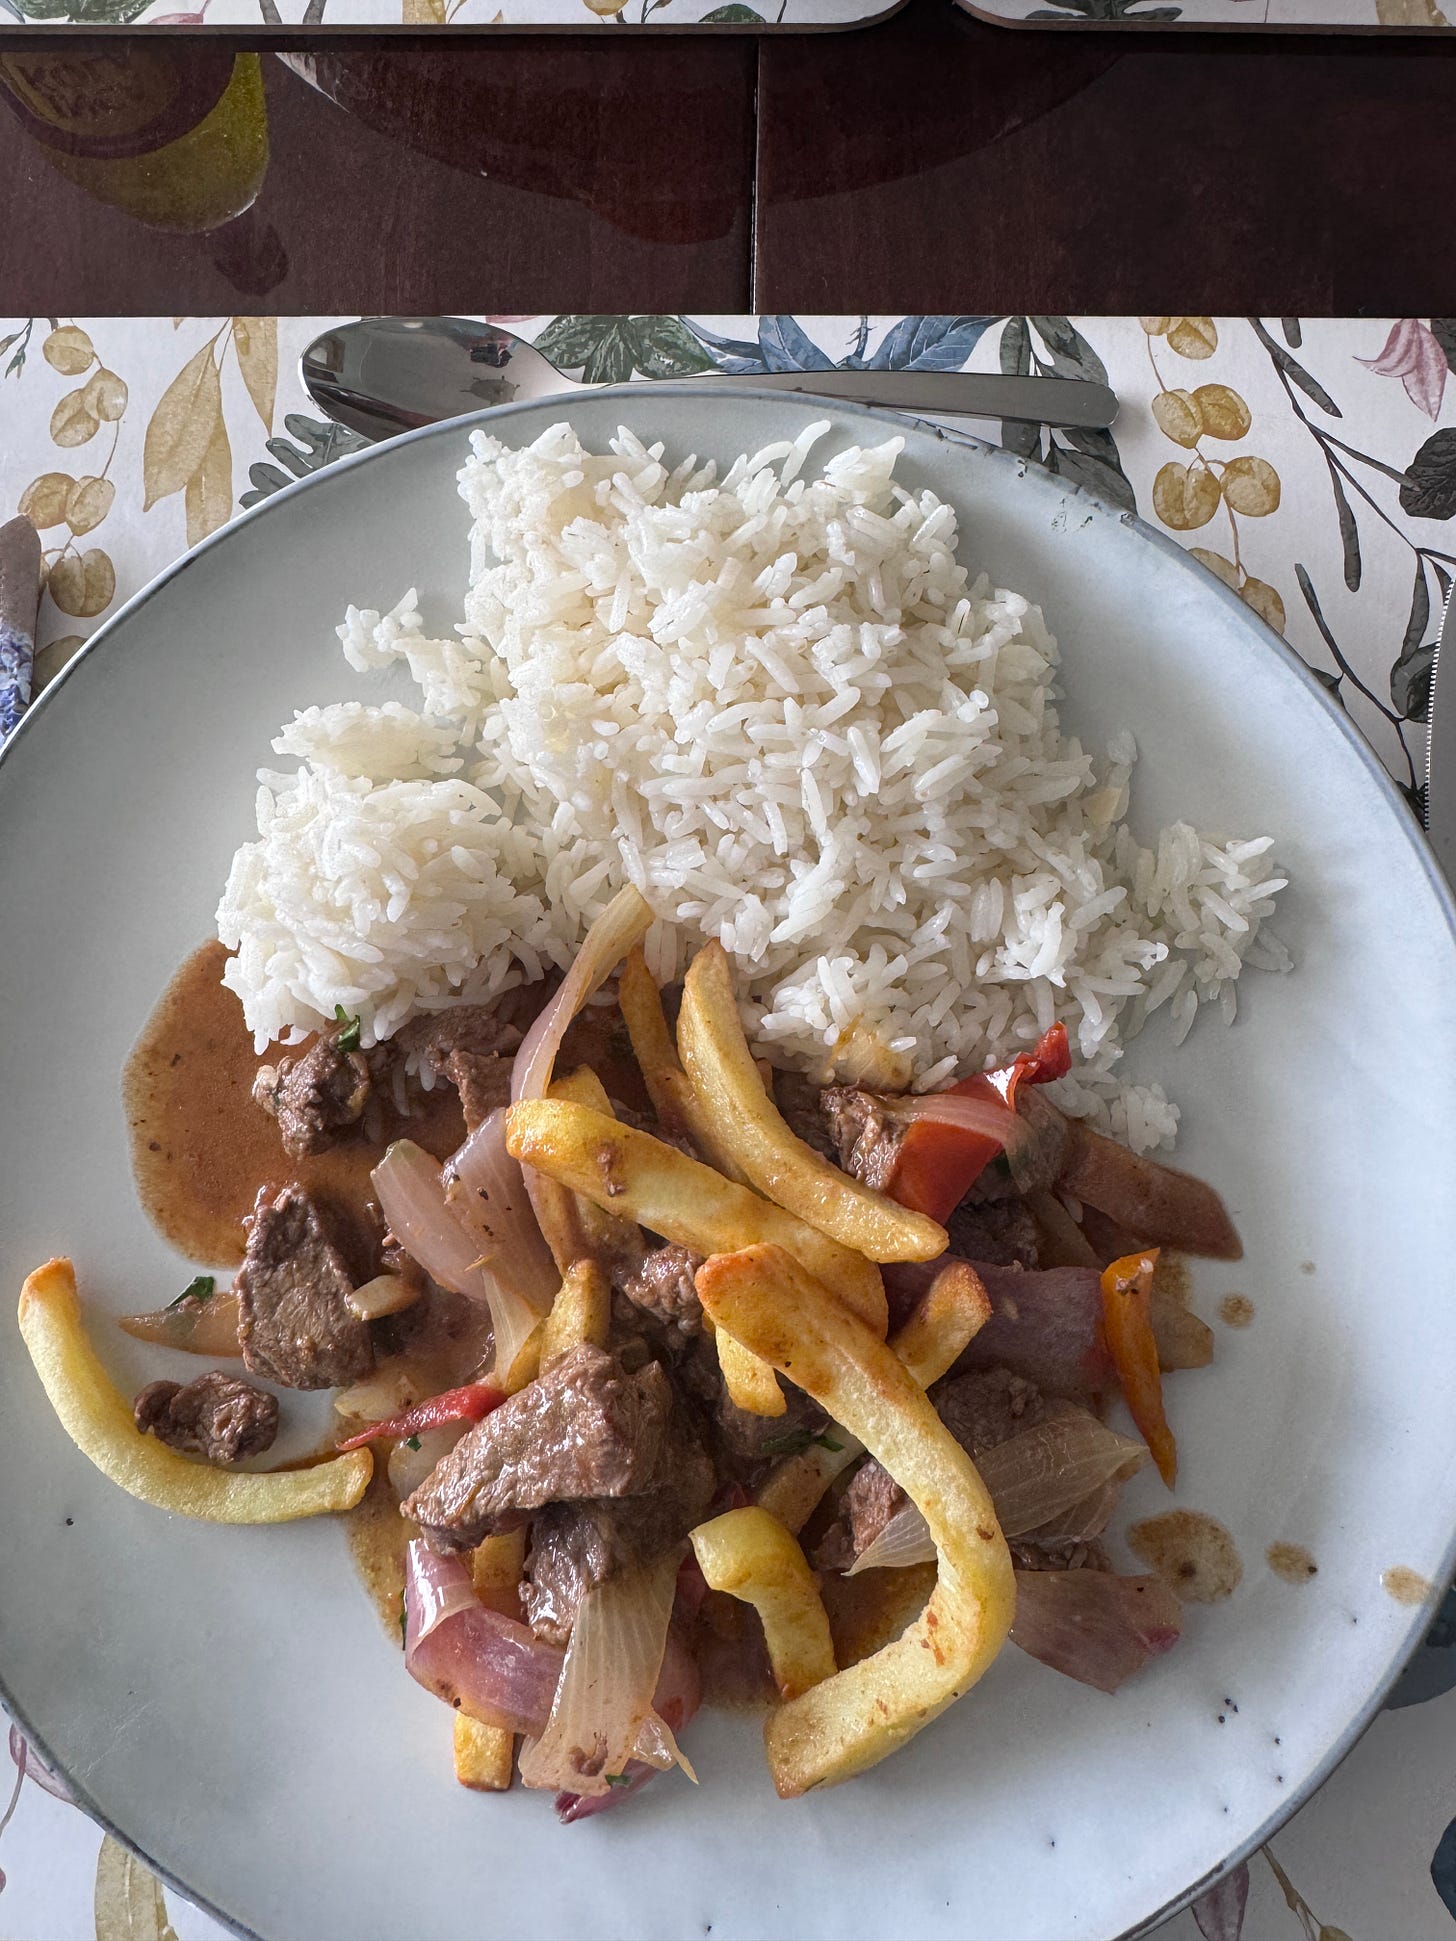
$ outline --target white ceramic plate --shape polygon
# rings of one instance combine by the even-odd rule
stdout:
[[[1254,1301],[1252,1328],[1220,1332],[1217,1367],[1173,1382],[1184,1505],[1215,1514],[1234,1532],[1245,1578],[1226,1604],[1190,1610],[1182,1644],[1112,1700],[1007,1651],[975,1694],[872,1775],[818,1798],[777,1803],[750,1718],[705,1715],[690,1738],[703,1787],[664,1781],[623,1812],[562,1830],[543,1796],[466,1794],[451,1779],[447,1713],[411,1681],[353,1576],[341,1530],[321,1523],[242,1532],[165,1519],[113,1489],[75,1452],[51,1416],[8,1321],[0,1363],[0,1677],[17,1713],[97,1813],[194,1897],[265,1941],[459,1940],[526,1927],[545,1941],[844,1941],[1105,1941],[1139,1930],[1271,1828],[1354,1742],[1426,1619],[1381,1588],[1392,1566],[1444,1582],[1456,1527],[1456,1304],[1450,1299],[1450,1183],[1456,1168],[1452,907],[1386,778],[1319,689],[1241,604],[1163,539],[1004,454],[908,430],[904,472],[957,503],[968,554],[1041,602],[1065,649],[1068,719],[1094,741],[1127,724],[1143,749],[1133,816],[1143,829],[1181,812],[1213,831],[1272,833],[1295,878],[1279,926],[1299,960],[1290,978],[1246,977],[1233,1031],[1207,1017],[1175,1057],[1149,1032],[1134,1065],[1163,1077],[1185,1108],[1184,1162],[1222,1189],[1247,1241],[1242,1264],[1197,1269],[1195,1299],[1207,1316],[1233,1290]],[[467,432],[458,426],[409,437],[272,498],[173,569],[106,626],[17,735],[0,764],[0,1287],[55,1251],[70,1251],[97,1316],[165,1300],[189,1274],[148,1227],[131,1190],[118,1080],[130,1043],[173,968],[206,933],[232,848],[251,832],[253,772],[291,709],[376,687],[346,675],[331,631],[349,600],[383,608],[417,582],[427,620],[453,621],[465,583],[466,519],[453,487]],[[496,429],[524,442],[562,414],[601,442],[621,418],[673,448],[729,456],[829,415],[837,439],[882,434],[885,420],[781,397],[710,395],[678,385],[511,408]],[[128,1391],[165,1359],[101,1326],[97,1339]],[[1307,1546],[1319,1576],[1291,1589],[1263,1561],[1276,1539]],[[1130,1513],[1165,1506],[1157,1483],[1140,1478]]]

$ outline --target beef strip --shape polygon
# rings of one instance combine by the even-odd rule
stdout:
[[[767,1418],[739,1408],[726,1393],[713,1341],[704,1333],[689,1339],[674,1364],[674,1380],[701,1411],[721,1476],[744,1483],[757,1477],[766,1465],[780,1459],[825,1429],[829,1418],[803,1391],[786,1379],[779,1382],[786,1404],[784,1414]]]
[[[640,1263],[621,1279],[620,1289],[636,1306],[667,1327],[676,1328],[683,1337],[700,1333],[704,1319],[693,1278],[703,1259],[680,1245],[665,1243],[648,1252]]]
[[[482,1058],[514,1052],[521,1041],[522,1030],[511,1014],[515,1007],[507,1001],[516,994],[510,993],[493,1005],[456,1003],[445,1009],[415,1017],[401,1027],[392,1042],[397,1052],[418,1057],[420,1062],[444,1073],[452,1053],[461,1052]]]
[[[774,1074],[773,1096],[780,1114],[797,1137],[825,1157],[838,1161],[838,1153],[828,1127],[819,1088],[799,1073],[776,1070]]]
[[[1040,1265],[1040,1233],[1035,1219],[1021,1199],[1006,1199],[979,1203],[965,1199],[946,1219],[950,1253],[965,1259],[1001,1266],[1020,1266],[1034,1269]]]
[[[680,1412],[674,1416],[659,1465],[657,1487],[629,1498],[551,1504],[533,1518],[523,1586],[523,1606],[528,1623],[549,1643],[566,1644],[581,1598],[620,1569],[650,1560],[681,1541],[705,1513],[715,1487],[713,1465]]]
[[[137,1428],[183,1453],[195,1453],[214,1463],[233,1463],[265,1452],[275,1440],[280,1417],[277,1398],[236,1377],[213,1370],[183,1385],[173,1381],[158,1380],[146,1385],[136,1397],[132,1414]]]
[[[482,1053],[459,1045],[451,1047],[444,1059],[444,1072],[459,1094],[467,1131],[472,1132],[494,1111],[511,1103],[512,1060],[497,1053]]]
[[[905,1128],[887,1114],[881,1101],[872,1093],[848,1086],[831,1086],[821,1093],[821,1104],[843,1169],[874,1189],[884,1191],[892,1175]]]
[[[272,1188],[263,1188],[250,1223],[245,1258],[233,1287],[239,1298],[239,1341],[247,1370],[287,1387],[309,1389],[347,1386],[371,1373],[376,1358],[369,1326],[350,1311],[345,1298],[356,1284],[316,1205],[300,1187],[291,1184],[271,1198]]]
[[[1002,1368],[946,1378],[931,1391],[931,1397],[947,1429],[974,1460],[987,1450],[1032,1427],[1066,1404],[1046,1402],[1034,1384]],[[821,1569],[846,1570],[880,1533],[907,1500],[903,1492],[874,1457],[860,1466],[841,1497],[839,1516],[817,1548],[815,1560]],[[1042,1545],[1030,1534],[1009,1544],[1017,1567],[1034,1569],[1073,1568],[1085,1563],[1096,1548],[1084,1542]]]
[[[301,1158],[325,1149],[360,1119],[372,1088],[370,1066],[362,1052],[342,1050],[335,1035],[322,1035],[301,1058],[283,1057],[277,1065],[260,1065],[252,1084],[252,1099],[277,1119],[284,1149],[291,1157]]]
[[[654,1361],[629,1376],[616,1357],[586,1343],[557,1358],[541,1376],[483,1419],[444,1458],[401,1508],[438,1550],[471,1549],[490,1534],[515,1528],[548,1503],[640,1495],[658,1487],[674,1399],[663,1369]]]

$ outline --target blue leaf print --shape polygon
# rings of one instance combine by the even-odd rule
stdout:
[[[1456,1918],[1456,1821],[1452,1821],[1446,1828],[1432,1858],[1430,1870],[1432,1881],[1446,1909]]]
[[[865,367],[872,370],[951,371],[961,369],[986,330],[999,319],[979,316],[912,316],[902,319],[887,334]]]
[[[730,374],[744,374],[763,371],[767,366],[757,344],[724,336],[711,330],[704,325],[690,318],[682,318],[683,322],[705,347],[717,354],[717,361],[721,370]]]
[[[1430,1700],[1456,1687],[1456,1619],[1456,1587],[1448,1592],[1421,1646],[1412,1657],[1386,1702],[1386,1709],[1395,1709]]]
[[[778,372],[834,369],[833,360],[809,338],[793,316],[762,316],[759,329],[759,347],[765,369]]]

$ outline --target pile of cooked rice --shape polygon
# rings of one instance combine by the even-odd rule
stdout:
[[[625,429],[597,456],[563,423],[518,451],[479,431],[459,481],[473,518],[471,586],[457,639],[426,638],[412,591],[387,615],[350,608],[339,637],[358,671],[403,663],[419,690],[418,707],[339,703],[299,713],[272,745],[299,768],[259,774],[258,840],[238,850],[217,916],[220,938],[237,952],[226,972],[259,1043],[356,1012],[368,1046],[418,1011],[485,998],[570,960],[588,924],[626,880],[660,912],[647,953],[660,978],[675,977],[703,937],[718,937],[734,960],[758,1045],[778,1062],[819,1074],[855,1025],[911,1058],[920,1088],[1007,1055],[1061,1017],[1085,1068],[1061,1087],[1068,1109],[1096,1112],[1138,1148],[1171,1142],[1178,1116],[1157,1087],[1124,1087],[1110,1075],[1123,1043],[1162,1005],[1180,1040],[1205,1001],[1231,1019],[1240,967],[1288,968],[1288,953],[1263,925],[1282,884],[1265,838],[1213,841],[1179,822],[1143,849],[1123,822],[1136,750],[1125,733],[1099,759],[1061,731],[1055,704],[1058,650],[1036,606],[960,564],[955,508],[894,481],[900,438],[810,461],[825,424],[733,462],[724,475],[692,458],[674,468]]]

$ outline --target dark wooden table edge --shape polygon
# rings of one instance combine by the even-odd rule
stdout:
[[[846,34],[884,24],[904,9],[910,0],[892,0],[878,11],[843,21],[747,24],[710,22],[623,23],[622,28],[556,23],[485,22],[427,28],[405,23],[286,23],[261,27],[175,25],[8,22],[0,26],[0,52],[15,42],[64,41],[75,37],[93,41],[134,40],[139,36],[205,42],[223,40],[243,51],[298,51],[297,42],[357,42],[361,47],[382,40],[411,39],[421,51],[444,42],[495,38],[572,37],[584,40],[675,37],[681,39],[731,38],[760,40]]]
[[[954,5],[980,22],[1007,31],[1058,35],[1070,32],[1096,35],[1133,33],[1178,36],[1195,34],[1254,39],[1272,34],[1287,37],[1350,38],[1449,39],[1456,35],[1456,27],[1338,23],[1255,22],[1247,25],[1231,21],[1156,21],[1127,17],[1115,20],[1009,18],[971,0],[953,0]]]

